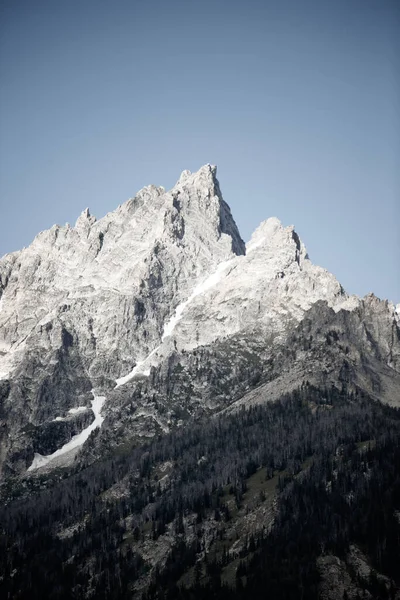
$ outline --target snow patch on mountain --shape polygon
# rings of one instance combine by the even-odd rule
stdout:
[[[78,407],[69,409],[66,417],[57,416],[57,417],[53,419],[53,422],[65,421],[71,418],[67,415],[74,415],[79,414],[88,410],[89,410],[88,407],[84,406],[80,406]]]
[[[183,313],[190,303],[198,296],[206,292],[221,281],[224,272],[230,264],[232,264],[233,259],[221,262],[214,273],[213,273],[201,283],[197,286],[187,300],[181,303],[176,309],[174,314],[165,326],[162,337],[162,342],[166,337],[171,336],[177,324],[181,318]]]
[[[85,406],[80,406],[78,407],[72,408],[67,412],[70,414],[76,414],[87,411],[89,409]]]
[[[156,348],[152,350],[148,356],[143,360],[138,362],[131,372],[124,376],[120,378],[116,379],[116,388],[120,387],[125,384],[139,374],[148,377],[150,374],[150,369],[142,369],[147,364],[150,359],[158,350],[161,346],[157,346]]]
[[[337,312],[341,310],[346,310],[350,312],[356,309],[360,306],[361,301],[359,297],[355,295],[350,295],[352,296],[346,297],[341,301],[336,302],[338,303],[334,303],[331,306],[335,312]]]
[[[38,453],[35,453],[33,462],[27,470],[29,472],[34,471],[47,465],[51,462],[60,457],[80,448],[86,441],[94,430],[101,427],[104,420],[104,418],[101,413],[106,397],[104,396],[96,396],[94,390],[92,390],[93,398],[91,405],[95,418],[93,422],[79,433],[72,437],[70,441],[62,446],[60,449],[49,455],[44,456]],[[78,407],[83,408],[86,410],[86,407]]]
[[[182,317],[183,313],[194,299],[198,296],[204,293],[216,285],[220,281],[229,265],[232,264],[232,259],[223,262],[219,264],[215,272],[213,273],[202,282],[196,286],[191,295],[183,302],[177,306],[174,313],[164,327],[161,342],[171,336],[177,324]],[[116,388],[120,387],[138,375],[149,377],[151,365],[146,369],[142,368],[149,363],[150,359],[158,352],[162,345],[162,343],[151,351],[149,355],[143,360],[138,362],[131,372],[120,378],[116,379]]]

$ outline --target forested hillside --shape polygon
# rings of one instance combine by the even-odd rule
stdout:
[[[222,413],[204,422],[191,422],[140,447],[125,447],[106,459],[71,473],[60,468],[45,476],[28,478],[12,493],[2,490],[6,505],[1,511],[1,570],[0,593],[3,598],[37,599],[130,598],[159,599],[248,598],[294,599],[303,598],[398,598],[400,587],[400,411],[373,401],[363,394],[305,386],[273,404],[263,404],[228,414]],[[335,563],[348,585],[335,596],[328,596],[330,570],[327,565]],[[355,567],[355,552],[362,567]]]

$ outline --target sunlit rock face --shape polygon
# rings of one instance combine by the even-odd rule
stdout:
[[[0,313],[1,343],[0,372],[3,378],[15,369],[31,347],[41,346],[45,352],[60,346],[60,334],[54,326],[58,322],[72,336],[71,343],[78,346],[89,374],[94,377],[105,373],[113,377],[148,351],[161,336],[164,323],[176,305],[185,300],[200,278],[207,276],[222,261],[246,251],[228,207],[222,199],[213,167],[207,165],[194,175],[184,174],[171,192],[149,185],[131,199],[98,221],[86,209],[78,219],[75,226],[54,227],[39,234],[28,248],[4,257],[0,264],[1,309]]]
[[[185,170],[170,192],[151,185],[98,221],[86,208],[74,225],[56,226],[38,235],[29,247],[0,259],[0,411],[1,427],[0,460],[4,473],[23,472],[33,464],[40,469],[38,446],[53,450],[44,456],[58,453],[75,436],[84,443],[93,429],[89,444],[121,443],[130,436],[144,437],[165,430],[204,410],[219,410],[245,393],[255,380],[247,361],[249,353],[257,357],[257,367],[272,389],[276,379],[276,393],[301,383],[314,370],[316,374],[328,331],[336,331],[333,362],[349,361],[349,370],[366,369],[365,352],[375,364],[366,375],[354,377],[360,387],[372,388],[370,372],[383,367],[385,383],[374,383],[385,401],[394,402],[400,361],[399,309],[372,296],[363,300],[348,296],[333,275],[312,263],[294,227],[285,227],[275,218],[269,218],[259,226],[245,247],[229,208],[222,197],[214,166],[206,165],[194,174]],[[289,362],[284,358],[285,346],[313,309],[313,336]],[[196,357],[200,354],[212,366],[224,363],[230,388],[219,402],[212,380]],[[186,374],[190,392],[183,386],[171,393],[171,369],[179,363]],[[93,397],[106,397],[95,417],[95,428],[82,414],[91,415]],[[226,343],[236,346],[236,357],[227,359]],[[128,403],[135,416],[127,418],[124,408]],[[79,445],[66,455],[72,461]],[[336,377],[332,374],[332,384],[339,380],[340,366]],[[306,346],[315,354],[306,357]],[[68,424],[48,427],[55,422]],[[40,444],[43,434],[48,442]]]

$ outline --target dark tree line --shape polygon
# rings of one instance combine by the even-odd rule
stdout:
[[[124,541],[130,536],[139,543],[149,525],[154,544],[169,524],[174,523],[176,539],[164,569],[155,573],[146,598],[298,598],[298,589],[304,590],[303,598],[316,598],[318,581],[316,560],[323,550],[345,557],[350,543],[360,543],[376,568],[399,584],[395,566],[399,564],[399,525],[394,512],[400,509],[400,412],[372,401],[365,396],[304,386],[278,402],[219,416],[204,422],[193,422],[116,458],[97,463],[25,498],[14,500],[0,511],[1,595],[6,598],[116,598],[132,598],[131,585],[149,569],[142,558]],[[228,588],[221,583],[222,561],[208,562],[204,580],[199,577],[189,591],[175,585],[185,571],[196,565],[200,549],[199,544],[185,541],[184,517],[195,512],[199,525],[210,513],[229,520],[223,492],[229,488],[239,506],[249,477],[260,469],[269,477],[276,471],[285,471],[286,477],[281,480],[277,520],[271,533],[251,538],[238,569],[235,586]],[[116,483],[123,484],[126,493],[118,498],[102,494]],[[59,530],[72,527],[69,536],[58,536]],[[302,464],[311,457],[310,467],[302,472]],[[166,464],[167,476],[161,488],[160,481]],[[361,452],[360,442],[366,442]]]

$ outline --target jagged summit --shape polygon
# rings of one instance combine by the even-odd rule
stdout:
[[[217,166],[207,163],[200,168],[197,172],[193,173],[189,170],[183,170],[177,183],[182,183],[190,178],[199,179],[210,179],[215,180],[217,172]]]
[[[0,372],[4,374],[15,368],[30,342],[41,331],[42,323],[67,319],[65,305],[71,321],[89,320],[96,340],[95,356],[118,352],[122,366],[126,360],[132,365],[135,355],[147,350],[161,336],[165,319],[177,305],[190,295],[197,282],[214,270],[220,262],[245,253],[245,247],[228,206],[222,198],[214,167],[206,165],[167,192],[162,187],[148,186],[139,191],[135,197],[97,221],[86,208],[73,226],[56,226],[39,234],[28,248],[6,256],[0,262],[0,295],[1,299],[0,326]],[[129,323],[137,318],[137,310],[145,311],[149,321],[144,336],[139,332],[143,318],[132,328]],[[129,347],[124,358],[121,349]]]
[[[92,216],[88,207],[81,214],[78,218],[75,225],[75,229],[79,229],[83,228],[86,229],[91,226],[97,221],[96,217]]]
[[[259,225],[252,235],[250,240],[246,245],[246,253],[252,252],[258,248],[267,248],[276,247],[277,249],[286,246],[291,246],[295,244],[297,252],[297,261],[299,265],[308,257],[306,249],[295,230],[294,226],[284,227],[278,218],[274,217],[270,217]]]

